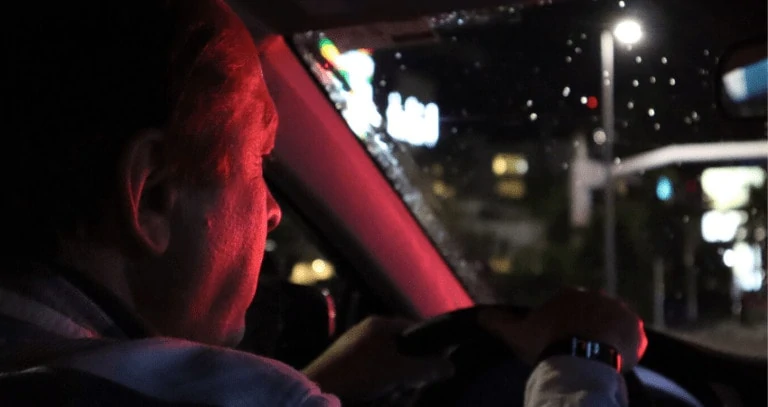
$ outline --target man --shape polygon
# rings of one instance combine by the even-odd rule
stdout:
[[[273,146],[277,117],[261,75],[257,51],[245,27],[225,4],[218,0],[105,2],[92,0],[33,6],[23,3],[4,27],[3,54],[6,62],[2,93],[6,100],[5,135],[19,144],[6,157],[5,185],[9,190],[6,231],[11,240],[3,249],[8,263],[0,275],[0,399],[5,405],[70,400],[73,405],[273,405],[336,406],[339,399],[320,390],[336,392],[343,398],[363,399],[397,387],[412,387],[450,375],[450,366],[443,358],[419,360],[398,356],[392,337],[408,326],[406,321],[370,319],[350,331],[305,370],[310,379],[280,363],[224,348],[238,343],[243,333],[245,312],[255,293],[267,231],[279,223],[280,211],[265,185],[260,166]],[[533,363],[545,344],[566,334],[586,336],[616,347],[632,365],[641,354],[642,331],[635,316],[605,298],[572,293],[551,303],[523,323],[513,323],[504,315],[486,314],[483,323]],[[541,363],[528,384],[529,405],[567,399],[585,405],[600,399],[621,405],[621,379],[615,371],[596,362],[554,357]],[[573,300],[581,304],[586,314],[582,324],[559,325]],[[604,307],[616,311],[607,317],[591,315]]]

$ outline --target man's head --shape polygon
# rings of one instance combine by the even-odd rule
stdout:
[[[279,209],[266,188],[262,174],[262,158],[272,149],[277,117],[261,73],[256,47],[242,23],[221,0],[135,0],[128,2],[107,2],[92,0],[75,4],[58,2],[21,12],[4,37],[4,56],[11,70],[3,77],[3,95],[11,105],[6,136],[21,146],[8,157],[5,184],[10,187],[11,229],[16,243],[6,249],[19,256],[60,260],[84,271],[126,301],[163,334],[212,343],[233,343],[240,339],[246,308],[254,295],[267,231],[279,222]]]

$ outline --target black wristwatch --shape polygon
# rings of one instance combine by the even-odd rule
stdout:
[[[609,345],[596,341],[581,338],[577,336],[570,336],[565,339],[554,342],[545,348],[537,361],[540,362],[554,356],[571,356],[599,362],[606,364],[610,366],[617,371],[621,373],[622,359],[620,354],[617,349]]]

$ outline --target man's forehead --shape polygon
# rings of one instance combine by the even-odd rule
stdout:
[[[260,153],[265,154],[269,153],[274,146],[278,119],[277,111],[265,83],[260,68],[249,72],[249,77],[247,81],[249,85],[242,88],[246,94],[241,98],[243,105],[239,107],[243,110],[243,115],[234,114],[244,122],[236,127],[240,127],[247,133],[249,148],[257,148]]]

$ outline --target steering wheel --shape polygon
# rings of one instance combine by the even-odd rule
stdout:
[[[435,356],[451,352],[451,359],[456,367],[456,375],[447,381],[429,386],[420,392],[415,405],[474,406],[478,407],[491,406],[523,406],[525,384],[532,371],[532,367],[523,362],[498,338],[485,330],[478,322],[478,316],[481,311],[490,308],[499,309],[524,319],[530,311],[526,308],[507,305],[481,305],[444,314],[423,322],[405,331],[398,339],[398,348],[401,353],[414,356]],[[653,407],[653,402],[642,383],[634,372],[624,373],[631,407]]]

